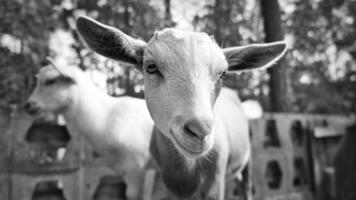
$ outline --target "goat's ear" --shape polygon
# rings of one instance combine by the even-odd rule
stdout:
[[[285,53],[286,49],[286,43],[282,41],[278,42],[263,44],[253,44],[244,46],[227,48],[223,49],[226,58],[229,66],[229,70],[234,71],[239,71],[250,70],[258,68],[265,68],[269,67],[279,60]]]
[[[113,27],[105,25],[90,18],[84,16],[80,16],[77,20],[76,25],[78,31],[82,37],[86,42],[91,49],[100,54],[106,57],[116,60],[126,62],[133,64],[138,65],[142,64],[143,60],[143,51],[146,45],[146,42],[133,38],[129,36],[117,29]]]

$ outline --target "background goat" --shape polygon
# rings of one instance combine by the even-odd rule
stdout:
[[[146,165],[150,158],[149,151],[149,143],[153,127],[153,122],[150,116],[143,100],[130,97],[123,97],[115,98],[110,96],[95,86],[80,68],[72,67],[74,68],[55,66],[52,62],[52,66],[48,66],[41,69],[37,76],[37,84],[25,107],[28,113],[38,117],[48,112],[59,114],[63,115],[70,133],[79,133],[84,135],[91,143],[97,152],[102,155],[109,166],[115,171],[122,174],[127,186],[126,194],[129,199],[140,199],[139,195],[142,194],[143,181]]]
[[[235,172],[238,176],[249,160],[250,148],[247,119],[243,114],[241,104],[235,93],[227,89],[221,89],[223,76],[227,70],[240,71],[269,66],[284,54],[285,48],[284,42],[228,48],[222,50],[206,33],[200,33],[167,29],[155,33],[151,40],[147,43],[133,38],[112,27],[107,26],[85,17],[80,17],[77,21],[77,28],[86,42],[93,50],[107,57],[135,64],[144,75],[146,103],[157,128],[151,140],[151,152],[160,167],[164,182],[169,189],[181,198],[192,197],[207,199],[224,199],[225,176]]]

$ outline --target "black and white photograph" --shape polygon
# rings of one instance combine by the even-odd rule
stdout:
[[[356,200],[356,0],[42,0],[0,0],[0,200]]]

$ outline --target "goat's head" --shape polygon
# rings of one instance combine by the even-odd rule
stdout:
[[[77,80],[75,79],[76,71],[80,71],[80,69],[67,69],[54,65],[53,61],[49,60],[50,65],[45,67],[41,68],[38,74],[36,75],[37,79],[37,83],[35,88],[25,105],[25,110],[30,114],[37,117],[40,117],[47,113],[57,113],[63,111],[72,101],[75,95],[74,89],[76,84],[77,84]]]
[[[174,144],[180,153],[187,157],[196,158],[206,154],[214,145],[214,124],[213,107],[222,85],[222,78],[227,70],[240,71],[263,67],[269,65],[281,57],[285,49],[285,43],[281,42],[259,45],[253,45],[221,49],[207,34],[169,29],[157,32],[148,43],[135,39],[112,27],[107,26],[86,17],[80,17],[77,21],[77,28],[82,37],[93,50],[104,56],[114,59],[131,63],[137,66],[137,69],[143,73],[145,85],[145,97],[149,111],[156,125]]]

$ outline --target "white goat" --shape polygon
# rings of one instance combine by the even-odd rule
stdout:
[[[231,174],[239,175],[248,162],[250,154],[250,145],[247,118],[244,116],[239,98],[230,90],[222,88],[222,78],[227,70],[240,71],[269,66],[283,55],[286,46],[284,42],[279,42],[267,44],[259,44],[222,49],[206,34],[172,29],[167,29],[155,33],[153,37],[148,43],[135,39],[112,27],[107,26],[86,17],[80,17],[77,21],[77,27],[79,32],[90,47],[95,51],[107,57],[134,64],[144,74],[146,103],[157,128],[151,140],[151,153],[160,168],[164,182],[168,188],[179,197],[183,198],[224,199],[225,177]]]
[[[95,86],[82,70],[76,67],[72,68],[56,67],[52,62],[52,66],[48,66],[41,69],[37,76],[38,79],[36,87],[29,99],[25,107],[28,113],[38,117],[46,113],[56,113],[64,116],[69,132],[83,134],[90,142],[98,153],[102,155],[109,166],[115,171],[122,174],[127,186],[126,194],[129,199],[141,199],[144,175],[146,165],[150,158],[149,151],[149,142],[152,134],[153,122],[143,100],[131,97],[125,97],[113,98]]]

